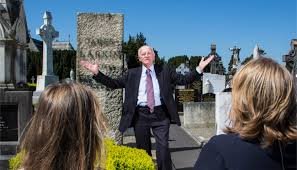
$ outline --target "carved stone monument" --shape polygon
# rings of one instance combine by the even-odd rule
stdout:
[[[222,58],[216,51],[216,44],[211,44],[210,49],[211,50],[209,54],[208,55],[208,56],[213,55],[215,55],[215,57],[211,62],[209,65],[210,65],[210,69],[209,72],[213,74],[225,75],[224,74],[224,67],[222,62]],[[207,70],[204,71],[208,72]]]
[[[37,79],[37,83],[36,92],[42,92],[45,88],[49,84],[57,82],[59,79],[58,77],[54,75],[53,68],[53,53],[52,44],[53,40],[59,36],[59,34],[54,28],[52,25],[52,16],[50,12],[46,11],[44,14],[43,19],[44,19],[44,23],[40,28],[36,30],[36,34],[40,35],[43,41],[43,58],[42,75],[38,75]]]
[[[1,0],[0,7],[1,11],[0,20],[0,88],[14,88],[15,83],[23,82],[23,83],[27,82],[26,75],[27,70],[26,67],[26,46],[29,39],[28,36],[27,26],[24,9],[23,5],[22,0]]]
[[[295,78],[297,78],[297,39],[292,39],[291,42],[291,48],[289,52],[287,53],[289,54],[283,55],[283,61],[286,62],[286,68],[292,73]]]
[[[124,66],[124,58],[122,54],[123,30],[124,19],[122,14],[113,14],[83,13],[79,13],[77,17],[77,38],[78,42],[77,49],[77,61],[83,59],[88,60],[93,63],[98,63],[100,71],[109,76],[115,78],[123,74]],[[123,90],[121,89],[114,90],[107,88],[103,85],[94,81],[91,74],[77,63],[76,74],[76,80],[91,87],[96,91],[100,101],[100,103],[112,129],[112,133],[118,142],[120,139],[120,134],[117,129],[118,129],[120,119],[122,111],[123,99]]]
[[[32,92],[17,88],[16,84],[23,84],[27,82],[26,75],[27,77],[26,58],[26,47],[28,40],[28,32],[23,4],[23,0],[0,0],[0,9],[1,13],[0,18],[0,170],[8,169],[8,160],[17,153],[17,148],[21,141],[21,135],[24,131],[25,127],[31,116],[32,108]]]
[[[234,47],[229,49],[231,52],[232,50],[232,57],[231,55],[232,61],[232,67],[231,72],[234,72],[235,73],[239,68],[241,64],[240,65],[240,60],[239,55],[241,48],[239,48],[235,46]]]

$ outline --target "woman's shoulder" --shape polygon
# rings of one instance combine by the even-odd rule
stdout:
[[[219,134],[221,135],[216,135],[212,137],[209,141],[210,142],[216,144],[229,143],[233,141],[237,141],[241,139],[237,136],[239,135],[233,134]]]
[[[214,136],[213,136],[208,142],[205,146],[210,147],[212,147],[216,149],[217,151],[222,152],[223,152],[235,149],[240,149],[241,146],[244,145],[245,141],[242,140],[238,135],[234,134],[222,134]]]

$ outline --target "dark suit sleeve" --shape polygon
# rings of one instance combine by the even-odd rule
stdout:
[[[125,88],[127,77],[127,74],[123,74],[125,75],[119,77],[115,79],[112,78],[103,74],[103,73],[99,71],[98,74],[93,76],[93,79],[98,82],[101,83],[106,86],[113,89]]]
[[[201,78],[202,74],[200,74],[195,70],[185,75],[184,75],[177,73],[176,72],[174,69],[170,68],[168,68],[170,73],[171,82],[172,84],[181,85],[185,85],[193,83],[195,80],[199,80]]]
[[[194,170],[226,170],[224,160],[222,156],[218,151],[216,148],[215,143],[215,141],[211,139],[207,144],[203,147],[198,159],[194,167]]]

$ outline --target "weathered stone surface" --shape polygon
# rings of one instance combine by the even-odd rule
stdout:
[[[78,13],[77,18],[77,38],[78,42],[77,47],[77,69],[76,79],[81,82],[93,88],[96,92],[99,98],[102,108],[108,119],[115,138],[119,141],[120,136],[118,130],[119,122],[122,111],[123,97],[123,90],[121,89],[114,90],[107,88],[101,84],[92,80],[92,75],[78,64],[80,60],[84,59],[94,63],[98,63],[100,71],[109,76],[115,78],[122,75],[124,67],[124,61],[122,53],[123,31],[123,14],[110,14],[88,13]]]
[[[26,74],[27,72],[27,68],[26,64],[27,60],[26,47],[28,39],[28,33],[25,13],[22,0],[13,0],[15,1],[7,0],[1,0],[0,7],[1,11],[0,20],[0,88],[4,88],[4,89],[9,87],[13,88],[13,84],[21,82],[27,82]]]
[[[202,82],[203,80],[203,94],[208,93],[213,93],[222,92],[225,88],[226,76],[224,75],[215,74],[207,73],[203,73]]]
[[[203,127],[214,127],[215,119],[215,103],[213,102],[185,102],[184,105],[184,126],[188,128]]]
[[[36,93],[33,94],[37,97],[38,92],[40,92],[44,90],[46,86],[53,83],[58,82],[59,78],[58,77],[54,75],[53,66],[53,52],[52,43],[54,39],[58,37],[59,33],[54,28],[52,24],[52,16],[50,12],[46,11],[44,14],[43,19],[44,19],[44,23],[40,28],[36,30],[36,33],[42,38],[43,42],[43,66],[42,75],[37,76],[37,84]]]
[[[225,129],[227,125],[228,127],[230,124],[230,120],[229,122],[228,114],[230,110],[231,106],[231,92],[219,92],[221,93],[216,93],[215,111],[215,115],[216,129],[217,129],[216,132],[217,136],[219,134],[225,133],[223,131],[223,129]]]

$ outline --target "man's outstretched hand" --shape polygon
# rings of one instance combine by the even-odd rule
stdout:
[[[203,70],[215,57],[215,55],[212,55],[205,60],[205,58],[203,57],[200,62],[198,66],[201,71],[203,72]]]
[[[99,70],[99,68],[98,64],[93,64],[88,61],[84,60],[82,60],[78,63],[83,67],[87,69],[87,70],[91,72],[95,75],[97,75]]]

